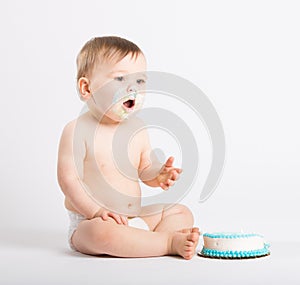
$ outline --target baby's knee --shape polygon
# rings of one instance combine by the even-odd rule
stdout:
[[[72,245],[79,251],[85,254],[105,254],[106,250],[109,245],[112,238],[112,233],[111,229],[113,221],[104,221],[100,218],[95,218],[91,220],[85,220],[81,222],[78,226],[71,239]]]
[[[178,204],[174,207],[176,207],[176,211],[179,211],[179,213],[185,216],[186,216],[186,218],[191,220],[193,223],[194,221],[193,215],[190,209],[186,206],[181,204]]]
[[[100,218],[94,218],[94,219],[80,225],[79,224],[78,230],[81,234],[81,236],[86,243],[92,250],[93,251],[99,253],[106,253],[102,251],[107,247],[107,246],[112,237],[111,230],[112,221],[104,221]]]
[[[177,204],[173,206],[175,211],[177,211],[181,213],[187,214],[191,214],[191,213],[190,209],[186,206],[182,204]]]
[[[191,211],[187,206],[180,204],[176,204],[174,205],[168,205],[168,206],[164,208],[163,214],[163,218],[164,217],[171,215],[182,215],[186,217],[184,218],[191,220],[193,223],[193,215]]]

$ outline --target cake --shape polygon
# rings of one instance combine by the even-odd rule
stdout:
[[[223,232],[219,233],[207,233],[203,234],[204,245],[201,252],[198,253],[200,256],[213,258],[236,259],[249,258],[253,258],[265,256],[270,254],[269,249],[269,244],[266,243],[264,237],[261,235],[253,233],[230,233]]]

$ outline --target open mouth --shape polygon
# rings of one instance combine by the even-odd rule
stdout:
[[[134,99],[130,99],[128,100],[124,102],[123,101],[123,106],[125,106],[127,110],[128,109],[132,109],[135,105],[135,100]]]

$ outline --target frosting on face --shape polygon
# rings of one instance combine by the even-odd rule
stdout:
[[[132,113],[138,110],[142,107],[144,100],[144,95],[141,94],[135,91],[130,93],[127,93],[123,90],[118,90],[120,91],[117,91],[113,98],[112,107],[110,111],[107,115],[110,116],[112,112],[114,114],[113,115],[117,117],[121,121],[128,118]]]
[[[133,113],[141,108],[143,104],[144,100],[144,92],[142,86],[138,86],[127,80],[127,81],[123,83],[117,82],[113,80],[92,94],[91,99],[88,103],[88,107],[97,118],[103,117],[104,115],[115,121],[122,121],[126,119]]]

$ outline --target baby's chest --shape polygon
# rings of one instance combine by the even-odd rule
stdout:
[[[87,156],[88,160],[94,160],[98,163],[96,164],[111,168],[124,167],[130,167],[134,166],[137,170],[140,162],[141,150],[139,145],[134,141],[129,142],[125,143],[124,141],[119,141],[115,142],[109,139],[105,140],[101,139],[97,140],[95,139],[94,143],[88,147],[88,151]]]

